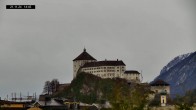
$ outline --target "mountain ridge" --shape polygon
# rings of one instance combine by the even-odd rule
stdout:
[[[196,51],[191,53],[180,55],[176,57],[172,60],[165,66],[163,68],[160,73],[161,74],[154,79],[154,80],[161,79],[169,83],[171,87],[171,95],[174,96],[178,94],[179,95],[183,95],[186,91],[191,90],[196,88],[196,83],[194,83],[194,81],[196,78]]]

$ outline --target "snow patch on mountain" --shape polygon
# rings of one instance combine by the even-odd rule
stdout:
[[[187,54],[180,55],[176,57],[165,66],[163,68],[160,73],[162,74],[163,73],[167,71],[181,61],[188,57],[191,53],[187,53]]]
[[[160,75],[155,78],[155,80],[160,79],[164,80],[165,81],[170,84],[171,89],[171,93],[172,95],[176,95],[177,94],[182,95],[187,91],[193,89],[195,89],[196,87],[195,78],[196,80],[196,52],[192,52],[194,53],[190,53],[182,55],[176,57],[172,60],[161,70]]]

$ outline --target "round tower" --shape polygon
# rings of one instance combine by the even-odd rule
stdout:
[[[85,47],[83,51],[78,57],[76,57],[73,61],[73,78],[75,78],[80,69],[85,63],[92,62],[96,62],[97,60],[91,56],[91,55],[87,53]]]

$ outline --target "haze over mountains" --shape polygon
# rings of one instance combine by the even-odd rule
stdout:
[[[161,79],[169,83],[171,88],[171,95],[174,96],[177,94],[182,95],[187,91],[189,90],[196,89],[196,55],[196,50],[195,52],[186,54],[180,55],[176,57],[167,64],[161,71],[159,76],[155,78],[155,80],[160,79]]]

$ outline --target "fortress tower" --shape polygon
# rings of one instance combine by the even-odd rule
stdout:
[[[140,83],[140,73],[138,71],[134,70],[126,70],[126,66],[122,60],[106,60],[98,61],[89,54],[87,53],[85,47],[83,51],[78,57],[76,57],[73,61],[73,78],[75,78],[79,72],[84,72],[92,74],[102,78],[123,78],[127,80],[129,82],[133,82]]]
[[[85,47],[83,51],[78,57],[76,57],[73,61],[73,78],[75,78],[77,74],[77,73],[84,64],[90,62],[96,62],[97,60],[91,56],[91,55],[87,53]]]

